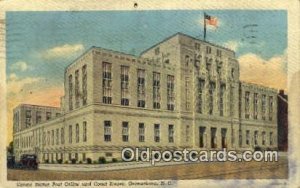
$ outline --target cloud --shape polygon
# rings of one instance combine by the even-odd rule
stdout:
[[[236,52],[241,45],[241,43],[237,41],[228,41],[224,43],[223,46],[232,50]]]
[[[22,61],[19,61],[15,63],[10,66],[10,70],[15,71],[20,71],[24,72],[25,71],[29,68],[26,62]]]
[[[21,90],[30,85],[35,84],[43,79],[39,77],[27,77],[22,79],[18,78],[16,74],[14,73],[13,73],[9,75],[7,85],[7,90],[8,94],[18,94]]]
[[[287,90],[287,76],[286,65],[287,61],[286,54],[274,56],[270,59],[266,60],[256,54],[250,53],[242,56],[238,58],[240,65],[240,80],[248,82],[263,85],[274,88]]]
[[[41,56],[46,59],[63,58],[67,58],[76,54],[83,51],[84,50],[84,46],[81,44],[65,44],[63,45],[54,47],[50,49],[46,50],[42,52]]]

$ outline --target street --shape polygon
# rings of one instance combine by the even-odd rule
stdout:
[[[141,180],[145,179],[152,180],[168,179],[173,180],[196,179],[288,179],[288,162],[286,157],[281,157],[278,162],[214,162],[182,164],[163,166],[159,166],[117,170],[85,172],[83,171],[79,172],[71,171],[62,171],[46,170],[42,169],[34,171],[35,170],[22,170],[8,169],[8,180]]]

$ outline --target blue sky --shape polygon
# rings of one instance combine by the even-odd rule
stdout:
[[[199,10],[183,10],[177,11],[173,10],[171,11],[127,11],[71,12],[8,12],[6,16],[7,24],[7,75],[17,73],[18,78],[23,78],[29,75],[32,77],[42,77],[51,80],[56,83],[62,81],[64,68],[74,59],[84,51],[93,46],[98,46],[137,55],[142,51],[169,36],[177,32],[182,32],[192,36],[202,38],[203,36],[203,11]],[[227,10],[218,11],[212,10],[205,10],[207,14],[217,17],[219,21],[219,25],[217,29],[209,28],[207,32],[207,40],[211,42],[223,45],[229,44],[235,46],[237,57],[241,56],[248,53],[254,53],[265,59],[269,59],[275,55],[283,54],[287,46],[287,15],[286,11],[261,11]],[[65,56],[47,58],[40,54],[45,54],[48,50],[66,45],[75,46],[80,44],[79,50]],[[18,71],[18,69],[13,69],[10,67],[18,62],[25,62],[27,65],[26,71]]]

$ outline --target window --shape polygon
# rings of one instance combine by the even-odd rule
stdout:
[[[64,144],[65,140],[64,142],[64,128],[61,128],[61,144]]]
[[[145,108],[145,70],[141,69],[138,69],[137,72],[137,94],[138,102],[137,100],[138,107]]]
[[[121,105],[126,106],[130,105],[129,104],[129,67],[127,66],[121,66]]]
[[[76,143],[79,143],[79,124],[76,124]]]
[[[231,71],[231,77],[234,78],[235,72],[234,68],[232,68]]]
[[[272,121],[273,119],[273,96],[269,96],[269,121]]]
[[[225,84],[221,84],[220,89],[220,97],[219,106],[220,110],[219,108],[220,112],[220,116],[223,116],[224,114],[224,104],[225,92],[226,86]]]
[[[220,62],[216,61],[217,66],[217,70],[216,70],[219,78],[220,76],[221,78],[222,72],[222,62]]]
[[[186,125],[186,131],[185,129],[186,133],[185,131],[186,135],[186,142],[189,142],[190,140],[190,126],[188,125]]]
[[[61,114],[60,113],[56,113],[56,117],[59,117]]]
[[[43,132],[43,144],[45,147],[46,143],[46,132]]]
[[[253,113],[254,117],[253,115],[254,119],[257,119],[258,115],[258,93],[254,93],[254,98],[253,103],[254,115]]]
[[[227,129],[225,128],[221,128],[221,142],[222,148],[227,148],[227,141],[226,137],[227,133]]]
[[[207,56],[206,58],[206,70],[209,77],[211,76],[212,72],[212,59],[209,59]]]
[[[205,141],[206,131],[206,127],[199,127],[199,147],[202,148],[204,147],[204,141],[205,143],[204,139]]]
[[[111,121],[104,121],[104,141],[106,142],[110,142],[111,140]]]
[[[265,145],[266,143],[266,134],[264,130],[262,133],[262,145]]]
[[[154,72],[153,75],[153,108],[156,109],[160,109],[160,73]]]
[[[17,131],[19,131],[19,127],[20,129],[19,124],[19,112],[15,112],[17,113],[14,113],[13,120],[14,132]]]
[[[160,125],[158,124],[154,124],[154,141],[156,142],[160,142]]]
[[[174,111],[175,104],[175,100],[174,85],[174,76],[170,75],[168,75],[167,78],[167,109],[173,111]]]
[[[155,49],[155,55],[159,55],[160,51],[160,48],[158,47],[156,48]]]
[[[168,130],[168,137],[169,143],[174,143],[174,125],[169,125]]]
[[[211,128],[211,148],[217,148],[217,138],[216,134],[217,132],[217,128]]]
[[[60,144],[59,143],[59,129],[56,129],[56,145]]]
[[[51,114],[52,116],[51,112],[46,112],[46,120],[50,120],[51,118]]]
[[[122,122],[122,141],[124,142],[128,142],[129,140],[128,132],[129,132],[128,122]]]
[[[257,145],[258,143],[258,131],[255,131],[254,134],[254,144]]]
[[[270,132],[270,144],[272,147],[273,143],[273,132]]]
[[[200,50],[200,44],[199,43],[195,43],[195,50]]]
[[[206,46],[206,52],[207,54],[211,54],[211,47],[210,46]]]
[[[69,110],[73,110],[73,88],[72,75],[69,75]]]
[[[139,123],[139,142],[144,142],[145,140],[145,128],[144,123]]]
[[[198,79],[198,95],[197,102],[198,100],[197,107],[197,112],[201,114],[203,113],[203,93],[204,89],[205,81],[199,78]]]
[[[86,142],[87,140],[87,123],[85,120],[83,123],[83,142]]]
[[[189,66],[190,58],[187,54],[185,57],[185,66],[188,67]]]
[[[103,62],[103,94],[103,103],[107,104],[111,104],[112,102],[112,79],[111,70],[112,66],[111,63]]]
[[[245,94],[245,118],[248,119],[250,118],[250,92],[246,91]]]
[[[185,96],[186,106],[185,106],[187,111],[190,110],[190,82],[189,77],[185,77]]]
[[[76,70],[75,73],[75,107],[77,108],[79,107],[80,99],[79,84],[79,70]]]
[[[82,105],[86,105],[87,103],[87,65],[84,65],[82,68]]]
[[[218,49],[217,49],[216,53],[217,57],[222,57],[222,51]]]
[[[262,109],[262,120],[265,120],[266,118],[266,95],[262,95],[262,105],[261,103],[262,107],[261,105]]]
[[[214,82],[210,82],[209,89],[209,114],[211,115],[213,114],[214,106],[214,96],[215,84]]]
[[[42,119],[41,111],[37,111],[36,114],[36,124],[41,123]]]
[[[72,125],[69,125],[69,143],[72,143]]]
[[[249,145],[250,143],[250,130],[246,130],[246,145]]]
[[[26,110],[26,120],[25,124],[26,128],[31,126],[31,116],[32,118],[31,114],[31,110]]]
[[[51,136],[51,142],[52,140],[51,144],[54,145],[54,139],[55,141],[54,134],[54,130],[52,130],[51,133],[52,133]]]

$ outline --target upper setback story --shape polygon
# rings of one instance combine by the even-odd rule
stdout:
[[[55,118],[61,116],[62,113],[61,108],[49,106],[45,106],[26,104],[20,104],[20,105],[13,109],[13,132],[15,133],[21,131],[25,129],[30,128]]]
[[[233,51],[218,45],[212,44],[181,33],[178,33],[174,35],[142,52],[141,56],[143,57],[157,59],[162,58],[166,59],[165,61],[169,62],[169,59],[173,59],[170,63],[174,63],[177,68],[176,77],[177,75],[176,84],[180,91],[177,97],[180,103],[180,111],[183,113],[189,114],[196,111],[196,115],[211,115],[215,117],[233,117],[237,119],[239,117],[238,108],[239,63],[236,59]],[[219,109],[220,104],[219,103],[220,100],[224,100],[223,109]],[[210,95],[213,101],[211,105],[207,102]],[[204,101],[201,107],[201,101]]]
[[[238,63],[235,59],[234,52],[223,47],[214,45],[194,38],[181,33],[178,33],[172,36],[141,53],[140,57],[101,48],[93,47],[66,68],[65,75],[65,97],[64,108],[66,112],[79,108],[88,104],[105,104],[104,99],[105,92],[103,91],[106,80],[103,79],[105,69],[109,69],[109,77],[112,81],[109,81],[111,99],[107,99],[111,105],[121,106],[123,97],[120,84],[122,75],[122,67],[129,67],[124,71],[128,73],[127,81],[129,93],[124,95],[128,95],[128,107],[139,107],[137,87],[138,83],[138,69],[144,70],[145,92],[144,98],[146,103],[143,108],[152,110],[155,106],[153,96],[154,89],[153,84],[154,74],[158,72],[159,86],[159,107],[155,110],[168,110],[169,106],[167,97],[168,93],[168,82],[173,79],[174,111],[184,111],[186,105],[183,101],[184,98],[193,98],[193,96],[188,97],[184,95],[185,75],[189,75],[190,86],[194,87],[196,80],[194,74],[198,77],[215,82],[221,78],[223,82],[234,81],[238,81],[239,75],[239,70]],[[83,79],[83,69],[85,70],[86,80]],[[104,68],[104,64],[108,64],[108,68]],[[178,92],[180,88],[182,92]]]

